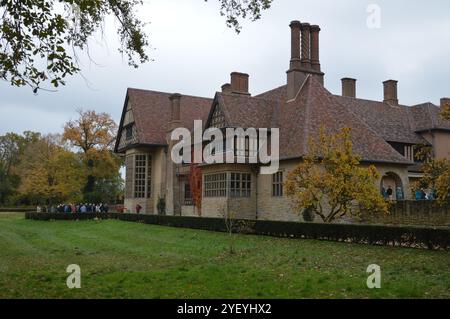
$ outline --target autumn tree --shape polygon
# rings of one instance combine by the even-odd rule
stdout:
[[[25,196],[34,198],[38,201],[44,201],[50,205],[69,200],[75,201],[80,199],[82,187],[84,184],[84,177],[82,173],[82,164],[77,155],[62,146],[60,142],[60,137],[56,135],[48,135],[33,143],[28,145],[24,152],[19,169],[21,181],[19,192]]]
[[[86,184],[84,188],[84,194],[87,199],[98,201],[98,193],[94,196],[96,184],[103,180],[118,177],[120,165],[120,160],[117,156],[113,154],[112,149],[117,131],[117,125],[108,113],[98,113],[94,111],[87,111],[79,110],[77,119],[67,122],[64,128],[63,141],[80,150],[84,165],[84,169],[86,176]]]
[[[17,189],[20,184],[20,178],[17,171],[17,168],[20,163],[21,157],[24,151],[27,146],[36,142],[40,138],[40,134],[35,132],[26,131],[22,135],[14,133],[8,133],[0,137],[0,204],[4,205],[8,202],[12,201],[12,197],[16,194]]]
[[[441,117],[445,120],[449,122],[450,122],[450,102],[446,102],[448,103],[444,103],[443,108],[441,111]]]
[[[119,52],[127,57],[130,66],[135,67],[149,60],[146,50],[149,45],[148,38],[143,30],[144,24],[136,15],[138,8],[143,4],[143,0],[0,0],[0,77],[15,86],[22,86],[29,85],[35,93],[47,83],[54,87],[65,84],[65,78],[81,71],[79,62],[77,58],[79,51],[87,50],[89,40],[98,32],[102,32],[106,17],[110,16],[114,17],[117,23],[117,32],[120,42]],[[221,4],[220,13],[226,17],[227,25],[240,32],[240,18],[260,19],[261,11],[269,8],[272,0],[218,0]]]
[[[423,176],[419,180],[412,183],[410,189],[414,192],[419,189],[426,189],[431,190],[434,198],[440,203],[446,203],[450,198],[450,160],[446,159],[436,159],[433,153],[433,148],[429,145],[416,145],[415,150],[417,159],[423,162],[422,169]]]
[[[318,215],[325,222],[329,223],[346,215],[358,215],[361,210],[369,210],[373,212],[388,213],[388,205],[381,195],[376,183],[380,176],[374,166],[364,167],[360,165],[360,157],[354,153],[350,133],[350,129],[346,128],[334,135],[327,135],[322,127],[318,140],[310,139],[309,144],[309,152],[295,169],[289,173],[288,178],[285,184],[287,194],[292,201],[295,208],[299,211],[306,210]]]

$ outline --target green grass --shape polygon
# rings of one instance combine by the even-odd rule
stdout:
[[[0,298],[353,298],[450,298],[450,254],[446,252],[370,246],[310,240],[292,240],[267,237],[238,235],[236,239],[237,254],[231,255],[227,254],[229,241],[227,234],[108,220],[104,221],[63,221],[47,222],[25,220],[22,214],[0,213]],[[366,285],[366,267],[373,263],[380,265],[382,270],[382,289],[369,290]],[[77,264],[81,266],[82,289],[68,289],[66,285],[66,267],[70,264]]]

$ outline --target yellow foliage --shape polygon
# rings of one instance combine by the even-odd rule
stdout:
[[[324,222],[331,222],[337,218],[350,214],[358,215],[361,209],[353,209],[356,203],[360,208],[382,213],[388,213],[388,205],[375,185],[379,178],[379,174],[374,166],[364,167],[360,166],[360,158],[354,153],[350,136],[350,129],[345,128],[337,134],[328,136],[322,127],[318,140],[309,139],[309,154],[303,160],[289,175],[285,184],[286,192],[298,210],[309,209],[321,217]]]
[[[441,115],[443,119],[450,122],[450,103],[446,103],[445,105],[444,103],[443,109],[441,111]]]
[[[90,110],[86,111],[78,110],[79,118],[76,120],[70,121],[64,126],[63,140],[69,142],[73,146],[81,148],[85,154],[92,149],[106,150],[111,148],[115,140],[117,125],[108,113],[98,113]]]
[[[46,136],[35,143],[31,144],[25,149],[19,170],[21,179],[21,184],[19,188],[20,193],[28,195],[35,195],[50,201],[51,202],[68,200],[72,200],[80,197],[82,185],[84,185],[85,180],[82,174],[81,163],[75,154],[58,145],[55,136]]]

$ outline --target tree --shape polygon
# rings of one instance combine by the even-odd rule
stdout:
[[[39,202],[43,200],[49,205],[68,200],[76,201],[80,199],[82,186],[84,182],[82,171],[81,163],[78,157],[73,153],[59,144],[60,137],[56,135],[49,135],[42,138],[36,142],[28,145],[23,154],[19,170],[21,179],[19,191],[22,195],[38,199]]]
[[[411,189],[413,192],[419,189],[428,189],[432,191],[435,198],[440,203],[444,203],[450,199],[450,161],[447,159],[438,159],[434,157],[432,146],[424,144],[415,145],[415,157],[423,163],[422,167],[423,177],[418,181],[411,184]]]
[[[330,223],[336,219],[349,214],[358,215],[362,209],[380,213],[388,213],[388,205],[376,187],[376,183],[380,176],[374,166],[364,167],[360,165],[360,157],[354,154],[350,134],[350,129],[345,128],[337,134],[328,136],[322,127],[318,140],[310,139],[309,144],[309,154],[304,157],[302,162],[289,174],[285,185],[287,194],[293,202],[295,208],[299,211],[306,209],[320,216],[324,222]],[[358,208],[354,209],[356,203]]]
[[[14,133],[8,133],[0,137],[0,204],[4,205],[11,200],[11,197],[15,194],[20,183],[20,179],[17,173],[17,167],[20,163],[20,159],[27,145],[35,143],[40,137],[40,133],[26,131],[21,135]]]
[[[149,46],[148,39],[143,30],[144,23],[137,18],[135,14],[138,6],[143,4],[143,0],[0,0],[0,77],[15,86],[29,85],[36,94],[43,84],[48,82],[55,87],[65,84],[65,77],[80,72],[80,67],[77,56],[78,51],[87,49],[89,40],[99,31],[103,31],[103,24],[107,16],[114,16],[118,23],[118,33],[121,45],[118,52],[127,56],[129,65],[135,67],[140,63],[150,61],[145,49]],[[253,20],[260,19],[261,11],[269,8],[272,0],[219,0],[221,4],[221,14],[226,16],[228,26],[240,31],[239,18],[245,18],[249,17]]]
[[[450,102],[446,102],[448,103],[445,103],[442,110],[441,111],[441,115],[443,119],[449,122],[450,122]]]
[[[117,130],[117,125],[108,113],[98,113],[88,110],[89,111],[78,110],[79,117],[75,120],[67,122],[64,128],[63,141],[69,143],[70,146],[77,148],[81,151],[86,177],[86,184],[84,189],[85,197],[91,197],[90,193],[94,192],[97,179],[106,179],[118,177],[121,160],[112,151],[112,147],[114,143]]]

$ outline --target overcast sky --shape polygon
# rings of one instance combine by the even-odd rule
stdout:
[[[243,23],[243,30],[239,35],[226,27],[224,18],[219,15],[218,0],[210,0],[206,3],[202,0],[146,0],[138,15],[148,23],[146,30],[153,48],[148,54],[155,60],[136,69],[130,68],[117,51],[118,43],[113,20],[107,22],[104,41],[100,36],[90,44],[90,52],[93,62],[83,58],[83,77],[77,76],[67,79],[67,85],[55,93],[42,92],[35,96],[29,88],[15,88],[4,82],[0,82],[0,134],[30,130],[46,133],[61,132],[63,124],[76,116],[75,110],[81,108],[109,112],[119,122],[127,86],[131,87],[186,94],[212,97],[222,84],[229,81],[229,73],[234,70],[250,74],[250,90],[253,95],[285,84],[290,55],[290,30],[288,26],[291,19],[321,25],[320,53],[326,88],[337,95],[341,92],[340,79],[347,76],[357,78],[357,97],[382,100],[382,81],[392,78],[399,81],[399,99],[402,104],[412,105],[428,101],[438,104],[441,97],[450,95],[450,2],[446,0],[413,1],[399,0],[370,1],[360,0],[274,0],[272,8],[263,13],[262,19],[256,22]],[[367,9],[370,4],[377,4],[381,10],[381,28],[369,28],[367,22],[369,15]]]

